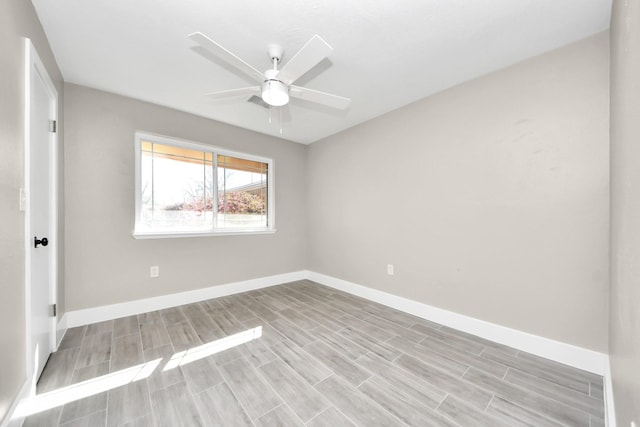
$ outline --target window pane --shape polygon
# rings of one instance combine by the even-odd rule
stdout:
[[[268,202],[267,197],[267,164],[260,162],[220,155],[217,157],[218,165],[218,214],[217,225],[221,228],[237,228],[242,227],[259,228],[268,226],[267,211]]]
[[[269,215],[269,182],[271,170],[271,160],[250,156],[253,160],[232,152],[204,145],[162,137],[155,138],[149,135],[136,134],[140,151],[140,161],[137,166],[140,186],[135,191],[140,197],[137,201],[136,234],[152,236],[156,233],[163,235],[195,233],[214,234],[218,231],[270,232],[273,222]]]
[[[157,231],[192,231],[211,230],[213,223],[213,165],[211,153],[143,141],[141,161],[141,186],[142,202],[141,223],[142,229]]]

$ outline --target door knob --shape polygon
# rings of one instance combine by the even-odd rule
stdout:
[[[45,248],[48,244],[48,239],[45,237],[41,239],[39,239],[36,237],[38,236],[34,237],[34,247],[37,248],[38,248],[39,245],[45,246]]]

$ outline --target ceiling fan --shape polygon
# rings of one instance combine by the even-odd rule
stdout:
[[[198,44],[208,52],[256,80],[260,85],[211,93],[207,95],[215,99],[226,99],[251,95],[260,96],[264,102],[271,106],[278,107],[285,105],[289,102],[290,97],[298,98],[337,109],[348,109],[351,99],[291,84],[329,55],[333,48],[319,36],[315,35],[283,66],[278,70],[278,66],[285,50],[279,45],[267,45],[269,57],[273,64],[273,68],[265,70],[264,74],[200,32],[189,34],[189,38]]]

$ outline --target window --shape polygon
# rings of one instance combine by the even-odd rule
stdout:
[[[273,232],[272,177],[273,173],[272,160],[244,154],[205,145],[158,136],[136,133],[136,220],[134,236],[139,237],[171,237],[185,235],[199,235]]]

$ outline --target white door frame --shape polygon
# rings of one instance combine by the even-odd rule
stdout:
[[[35,77],[42,80],[51,100],[49,110],[50,117],[57,122],[58,118],[58,96],[57,91],[31,41],[27,37],[25,45],[25,100],[24,153],[25,191],[23,200],[25,213],[25,286],[27,353],[27,377],[31,383],[31,396],[35,391],[35,384],[37,380],[34,370],[35,364],[31,333],[32,326],[31,299],[31,251],[34,233],[31,229],[31,211],[30,207],[31,181],[31,137],[30,133],[31,125],[31,86]],[[57,221],[58,199],[57,195],[58,187],[58,143],[57,132],[49,132],[49,186],[48,190],[50,199],[49,211],[49,246],[47,250],[49,254],[49,301],[51,305],[57,303],[57,280],[58,236]],[[53,352],[57,349],[56,328],[56,317],[51,317],[50,334],[50,347]]]

